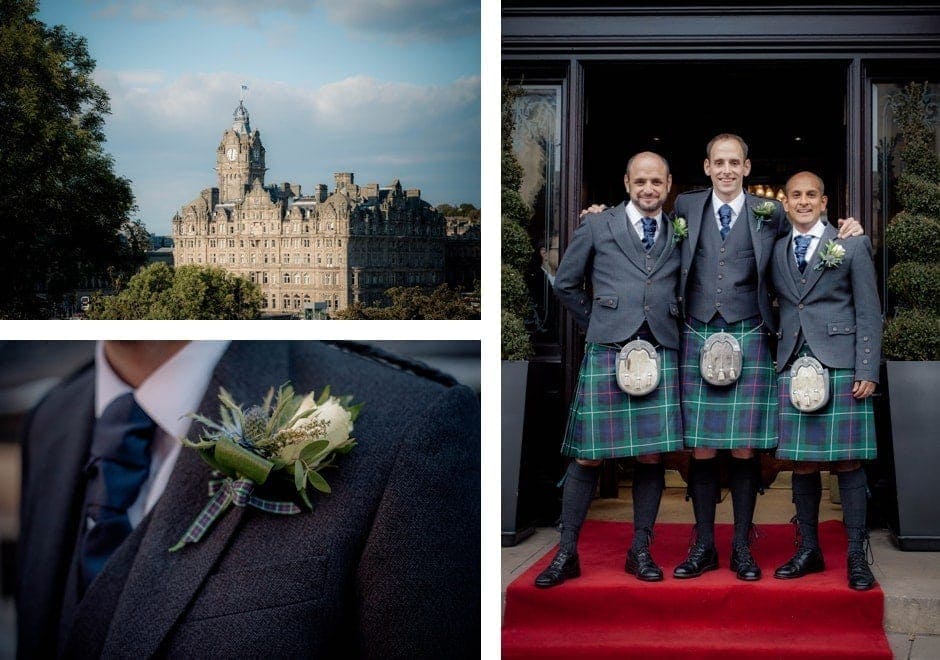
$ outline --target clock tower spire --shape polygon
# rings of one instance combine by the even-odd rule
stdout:
[[[261,142],[259,130],[251,130],[248,110],[244,104],[243,95],[233,114],[233,126],[224,132],[217,152],[217,170],[221,202],[237,202],[243,200],[246,188],[250,188],[257,178],[263,186],[265,169],[264,162],[264,148]],[[243,84],[242,91],[247,88]]]

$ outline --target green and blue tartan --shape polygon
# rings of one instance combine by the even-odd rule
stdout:
[[[660,356],[661,382],[653,392],[641,397],[631,396],[621,390],[616,381],[616,369],[619,350],[606,344],[587,343],[561,449],[563,455],[592,460],[626,457],[675,451],[682,448],[682,434],[678,379],[677,350],[656,346]],[[650,341],[653,337],[642,337]]]
[[[799,411],[790,403],[790,380],[789,365],[778,377],[779,417],[779,442],[776,453],[777,458],[804,461],[824,462],[846,460],[864,460],[876,458],[877,452],[872,398],[856,399],[851,395],[855,377],[853,369],[829,369],[830,381],[830,399],[824,407],[817,411],[808,413]],[[805,344],[797,357],[806,355],[815,357]]]
[[[682,412],[685,446],[724,449],[744,448],[767,449],[777,446],[777,416],[776,377],[768,337],[759,318],[746,319],[729,325],[719,316],[706,324],[688,316],[682,339],[682,352],[680,360]],[[710,385],[701,376],[700,364],[701,350],[708,336],[717,332],[726,332],[734,336],[742,347],[742,373],[734,384],[722,387]]]

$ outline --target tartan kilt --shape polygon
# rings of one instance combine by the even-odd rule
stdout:
[[[790,380],[789,365],[778,377],[779,421],[779,442],[776,453],[777,458],[801,461],[816,461],[863,460],[876,458],[877,452],[872,397],[860,400],[852,397],[852,390],[855,379],[854,369],[829,369],[830,381],[830,399],[824,407],[817,411],[808,413],[797,410],[790,401]],[[798,354],[813,356],[812,352],[805,346]]]
[[[763,449],[777,446],[777,417],[776,376],[769,339],[760,319],[756,317],[729,324],[719,317],[706,324],[688,316],[682,338],[682,350],[680,364],[682,411],[685,446],[724,449],[746,448]],[[738,380],[730,386],[718,387],[708,383],[701,377],[700,360],[701,350],[708,336],[719,331],[727,332],[735,337],[741,345],[742,357],[742,372]]]
[[[682,448],[681,416],[679,402],[677,351],[656,345],[661,358],[661,383],[653,392],[641,397],[631,396],[621,390],[616,383],[617,349],[599,343],[587,343],[561,449],[562,455],[591,460],[626,457],[675,451]]]

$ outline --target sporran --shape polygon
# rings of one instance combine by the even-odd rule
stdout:
[[[793,406],[802,412],[813,412],[822,408],[828,403],[830,396],[830,382],[829,371],[814,357],[804,356],[797,359],[790,368],[790,400]]]
[[[737,381],[740,376],[742,367],[742,353],[740,343],[731,333],[719,332],[709,336],[705,341],[701,349],[700,368],[702,378],[711,385],[720,386],[730,385]]]
[[[626,344],[620,350],[617,361],[617,383],[621,390],[632,396],[643,396],[655,390],[661,380],[661,365],[660,356],[655,347],[648,341],[637,339]]]

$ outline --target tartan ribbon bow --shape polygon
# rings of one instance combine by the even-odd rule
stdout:
[[[268,500],[252,495],[256,483],[248,478],[233,479],[229,477],[223,477],[222,472],[213,472],[214,479],[210,480],[208,487],[209,501],[178,542],[170,548],[170,552],[178,551],[188,543],[199,542],[211,525],[232,505],[243,508],[247,506],[251,506],[266,512],[282,515],[293,515],[301,512],[300,508],[292,502]]]

